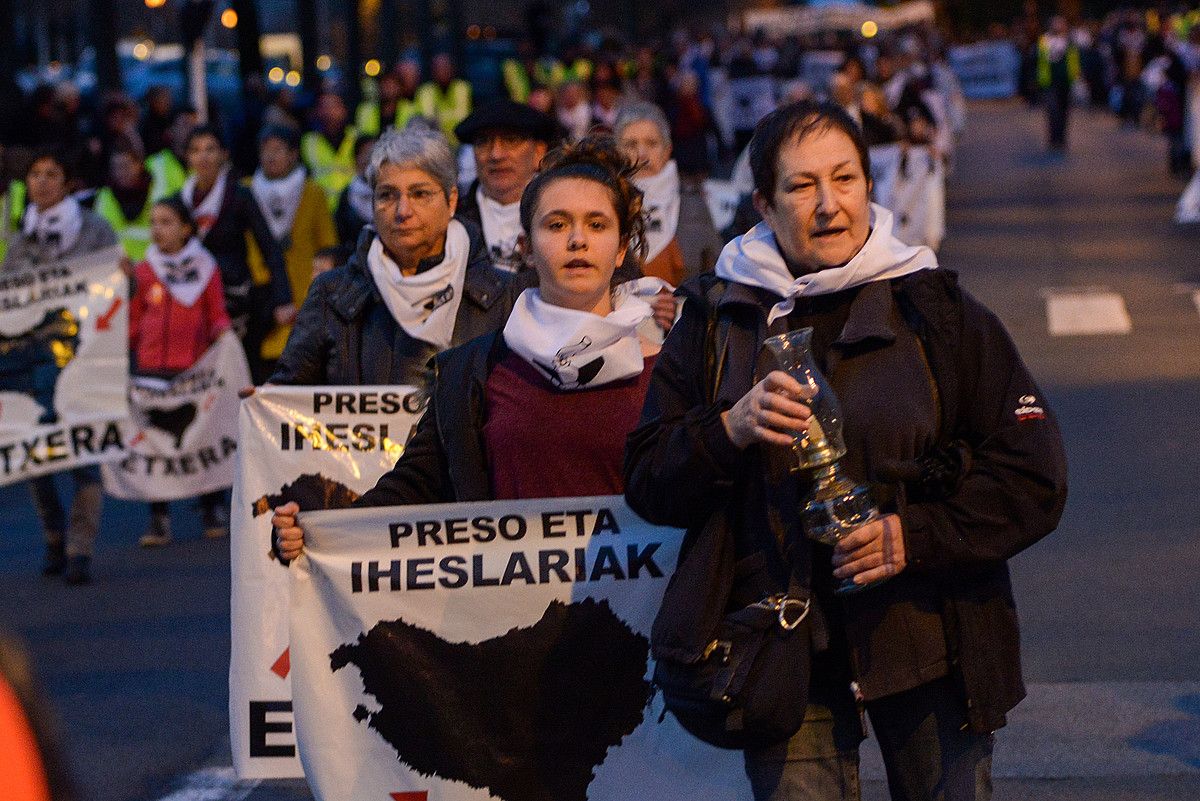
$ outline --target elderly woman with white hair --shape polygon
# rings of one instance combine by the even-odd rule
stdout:
[[[671,128],[662,110],[653,103],[639,101],[622,105],[614,130],[619,146],[628,158],[639,167],[632,180],[643,193],[643,208],[646,219],[647,253],[642,267],[643,275],[661,278],[676,287],[689,278],[712,269],[724,244],[717,233],[705,200],[701,181],[681,176],[672,154]]]
[[[443,135],[416,127],[385,134],[374,147],[366,177],[372,191],[373,222],[361,231],[355,254],[344,265],[320,276],[313,282],[270,384],[425,385],[428,363],[432,355],[502,327],[520,290],[512,285],[512,276],[493,267],[479,227],[454,216],[458,201],[457,170],[450,148]]]

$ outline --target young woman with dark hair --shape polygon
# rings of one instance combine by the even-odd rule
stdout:
[[[612,287],[613,274],[631,248],[644,241],[641,194],[631,180],[634,168],[609,138],[589,138],[551,153],[520,201],[527,262],[536,270],[540,285],[522,292],[503,331],[487,335],[439,355],[428,408],[399,462],[356,505],[365,506],[612,494],[622,492],[621,467],[625,437],[636,421],[658,348],[638,335],[638,327],[654,315],[649,301],[663,286],[653,277]],[[299,508],[293,503],[278,508],[274,519],[281,555],[288,560],[301,553],[304,535],[294,519]]]

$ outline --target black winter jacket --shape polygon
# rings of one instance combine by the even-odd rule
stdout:
[[[383,506],[492,500],[492,492],[483,437],[485,385],[493,367],[509,353],[501,331],[496,331],[435,356],[429,404],[395,466],[355,502],[354,506]]]
[[[318,277],[312,284],[270,383],[313,385],[425,385],[429,377],[427,363],[436,353],[435,346],[409,336],[391,315],[367,267],[367,254],[376,232],[368,225],[360,234],[356,252],[346,264]],[[511,275],[492,267],[479,228],[466,220],[470,246],[463,291],[453,333],[452,345],[459,345],[481,335],[502,328],[523,285]]]
[[[964,687],[972,730],[989,733],[1005,724],[1005,714],[1023,698],[1018,627],[1006,560],[1055,529],[1065,503],[1067,466],[1058,427],[999,320],[958,287],[954,272],[939,269],[862,287],[838,344],[842,360],[887,361],[887,351],[904,337],[888,339],[888,319],[899,319],[917,335],[935,383],[942,442],[965,441],[970,457],[953,489],[938,496],[918,486],[899,487],[892,495],[903,526],[908,568],[883,586],[888,590],[869,589],[844,606],[854,664],[871,659],[871,646],[904,647],[874,640],[871,626],[896,610],[871,605],[905,603],[910,586],[933,594],[946,638],[948,666]],[[625,472],[626,496],[632,508],[650,522],[688,528],[685,550],[712,514],[723,510],[728,514],[739,576],[755,558],[776,568],[775,583],[785,585],[788,568],[801,577],[812,576],[811,565],[785,565],[778,576],[779,549],[797,518],[768,486],[765,452],[760,445],[738,450],[727,437],[720,415],[751,388],[762,341],[767,335],[766,312],[778,299],[769,293],[722,281],[711,274],[688,282],[679,293],[688,299],[658,358],[639,426],[628,438]],[[930,375],[881,375],[881,386],[893,388],[895,397],[881,393],[880,415],[903,413],[906,392],[930,393]],[[671,625],[684,645],[706,642],[710,635],[694,610]],[[813,559],[821,545],[791,550],[795,559]],[[872,441],[865,442],[865,464],[871,464]],[[875,308],[862,326],[864,303]],[[733,563],[721,568],[727,576],[735,575]],[[860,477],[887,483],[879,474]],[[699,587],[697,603],[709,597]]]
[[[249,187],[242,185],[231,172],[226,178],[225,191],[217,220],[200,241],[211,252],[220,269],[228,310],[232,317],[247,313],[268,320],[273,309],[292,302],[291,286],[285,269],[283,253],[273,235]],[[252,235],[262,255],[270,277],[266,298],[268,308],[249,309],[249,291],[252,277],[249,270],[246,233]]]

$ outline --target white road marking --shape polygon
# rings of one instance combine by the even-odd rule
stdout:
[[[1123,296],[1104,287],[1084,287],[1080,288],[1049,288],[1042,291],[1046,304],[1049,333],[1054,336],[1129,334],[1132,330],[1132,323]]]
[[[1028,697],[1009,714],[1009,725],[997,732],[993,771],[996,778],[1025,779],[1057,779],[1200,774],[1200,682],[1094,682],[1090,683],[1053,683],[1028,685]],[[864,779],[885,779],[885,772],[873,739],[862,749],[862,774]]]
[[[258,780],[241,781],[237,777],[232,767],[211,767],[201,769],[187,776],[174,791],[160,799],[160,801],[243,801],[259,784]]]

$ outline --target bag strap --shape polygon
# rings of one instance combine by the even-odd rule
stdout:
[[[706,398],[709,405],[715,404],[724,375],[728,344],[732,323],[730,316],[719,314],[718,305],[728,285],[723,281],[715,281],[705,291],[708,312],[706,330],[705,355]]]
[[[971,403],[968,394],[971,365],[965,364],[965,349],[961,347],[962,310],[961,291],[957,284],[956,275],[948,270],[932,279],[924,278],[901,281],[895,294],[898,308],[908,328],[918,336],[930,368],[933,394],[939,400],[942,422],[938,438],[939,444],[944,446],[957,439],[959,415]]]

